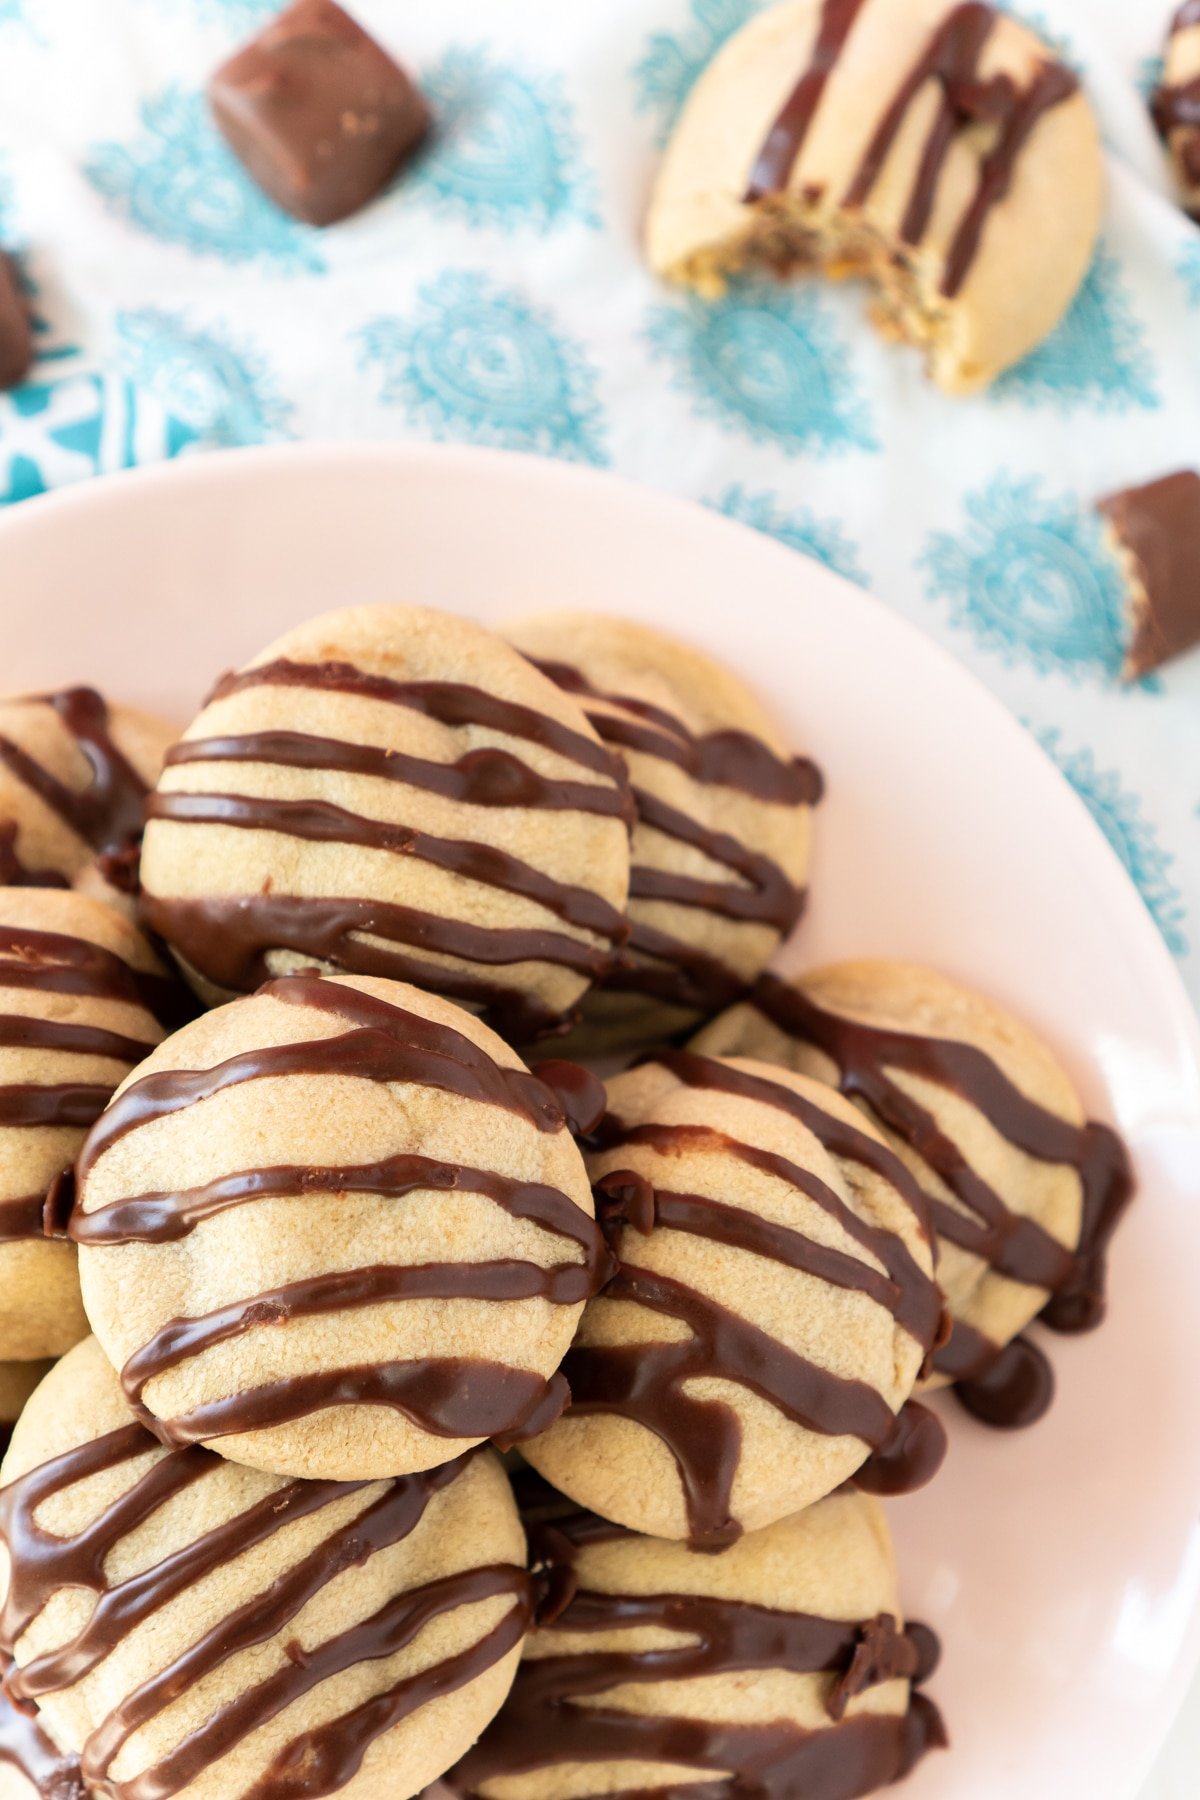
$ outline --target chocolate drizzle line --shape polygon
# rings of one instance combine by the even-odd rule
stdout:
[[[1170,140],[1183,174],[1190,185],[1200,185],[1200,75],[1184,83],[1160,85],[1153,96],[1152,109],[1156,127],[1164,140]],[[1200,25],[1200,0],[1185,0],[1173,19],[1172,36]]]
[[[934,30],[923,54],[903,79],[839,205],[847,211],[861,210],[874,188],[918,95],[932,81],[940,86],[940,102],[927,138],[899,232],[902,243],[913,249],[922,243],[931,222],[947,157],[961,132],[982,123],[995,128],[995,141],[981,162],[976,190],[959,222],[947,252],[940,293],[951,300],[960,292],[976,259],[990,214],[1009,194],[1020,154],[1044,114],[1071,98],[1079,89],[1075,75],[1058,62],[1045,60],[1025,88],[1005,73],[983,79],[979,66],[999,14],[991,5],[971,3],[956,6]],[[771,127],[755,165],[745,197],[752,203],[785,192],[832,72],[846,44],[863,0],[825,0],[813,56]]]
[[[705,1295],[673,1279],[620,1259],[617,1272],[604,1289],[606,1299],[631,1302],[686,1323],[691,1334],[681,1342],[573,1347],[563,1364],[576,1414],[611,1413],[635,1419],[670,1449],[682,1484],[692,1543],[707,1547],[728,1543],[741,1533],[730,1506],[741,1450],[741,1425],[733,1407],[689,1393],[688,1383],[713,1376],[739,1383],[767,1400],[792,1422],[827,1436],[857,1436],[874,1452],[860,1472],[861,1483],[889,1492],[907,1491],[933,1477],[944,1453],[945,1437],[932,1415],[910,1402],[898,1420],[876,1388],[824,1369]],[[604,1151],[647,1146],[662,1157],[703,1147],[784,1180],[834,1219],[882,1268],[808,1239],[802,1232],[706,1197],[657,1189],[641,1174],[615,1169],[596,1185],[598,1212],[610,1233],[626,1225],[645,1234],[657,1227],[701,1235],[863,1294],[888,1311],[927,1354],[934,1347],[941,1321],[941,1297],[898,1236],[864,1221],[816,1176],[785,1158],[700,1126],[651,1123],[628,1128],[610,1116],[595,1137]],[[926,1225],[924,1199],[893,1152],[786,1087],[688,1052],[670,1052],[655,1059],[689,1086],[728,1092],[779,1108],[804,1123],[834,1155],[856,1161],[891,1182]]]
[[[863,4],[863,0],[824,0],[811,59],[787,98],[771,128],[755,162],[744,199],[751,203],[784,191],[797,158],[807,138],[827,84],[841,56]]]
[[[292,1644],[285,1663],[224,1704],[151,1767],[124,1780],[113,1777],[111,1769],[128,1739],[186,1691],[239,1652],[277,1640],[313,1597],[339,1574],[404,1539],[419,1525],[433,1496],[455,1482],[470,1454],[439,1468],[395,1479],[356,1518],[338,1528],[118,1704],[91,1734],[81,1755],[86,1783],[113,1800],[170,1800],[238,1744],[320,1685],[359,1664],[391,1657],[412,1642],[426,1623],[458,1607],[504,1594],[514,1602],[497,1625],[469,1647],[289,1742],[248,1794],[270,1800],[329,1795],[353,1778],[372,1742],[429,1699],[467,1684],[507,1653],[526,1631],[532,1602],[529,1576],[512,1565],[484,1565],[396,1594],[371,1616],[312,1647]],[[11,1674],[11,1690],[22,1701],[68,1688],[107,1659],[126,1636],[237,1555],[269,1541],[280,1530],[371,1484],[296,1481],[283,1486],[149,1568],[113,1585],[105,1571],[114,1548],[169,1499],[228,1465],[197,1448],[160,1457],[83,1531],[68,1539],[44,1532],[35,1520],[40,1504],[92,1476],[134,1461],[156,1447],[139,1425],[131,1424],[58,1456],[0,1491],[0,1533],[12,1557],[13,1575],[0,1622],[0,1641],[9,1652],[56,1591],[75,1586],[96,1595],[91,1617],[74,1639]]]
[[[305,841],[346,843],[427,863],[469,881],[519,896],[588,936],[534,926],[519,928],[482,926],[382,900],[317,898],[275,894],[206,900],[145,896],[146,917],[199,971],[224,988],[249,992],[268,976],[268,952],[284,948],[352,972],[382,974],[415,982],[478,1006],[521,1038],[561,1025],[561,1019],[475,969],[448,969],[424,959],[423,950],[489,968],[531,961],[567,968],[591,981],[604,969],[627,934],[623,916],[590,888],[560,882],[512,855],[481,842],[445,838],[319,800],[158,791],[150,801],[149,816],[156,820],[273,832]],[[397,682],[340,662],[298,663],[283,659],[228,676],[215,689],[209,703],[260,686],[304,687],[345,693],[417,712],[448,727],[489,729],[544,749],[603,780],[578,780],[540,774],[507,749],[480,746],[447,764],[383,747],[283,730],[182,741],[168,754],[168,766],[255,764],[326,774],[334,772],[392,782],[474,807],[582,812],[632,822],[631,804],[619,760],[595,741],[541,713],[473,687],[444,682]],[[363,944],[363,933],[387,940],[385,946]]]
[[[499,1778],[551,1769],[557,1764],[654,1763],[693,1766],[698,1779],[653,1788],[653,1800],[853,1800],[905,1775],[928,1749],[947,1743],[939,1713],[924,1696],[915,1695],[906,1713],[845,1715],[848,1702],[876,1685],[898,1678],[921,1684],[937,1663],[937,1640],[923,1625],[900,1631],[893,1615],[845,1622],[702,1595],[668,1593],[636,1597],[582,1588],[575,1565],[580,1548],[613,1534],[585,1513],[574,1513],[530,1530],[532,1561],[557,1608],[545,1627],[582,1635],[641,1629],[678,1633],[691,1641],[667,1649],[571,1651],[525,1658],[501,1714],[446,1780],[466,1800]],[[808,1731],[783,1718],[760,1724],[726,1723],[660,1713],[627,1711],[603,1701],[608,1692],[629,1684],[684,1681],[774,1669],[829,1675],[828,1727]],[[649,1800],[649,1789],[620,1788],[609,1800]]]
[[[784,806],[814,806],[821,798],[824,782],[815,764],[805,758],[781,759],[759,738],[735,729],[697,736],[677,716],[649,702],[598,690],[581,671],[563,662],[532,659],[535,667],[586,706],[589,701],[620,708],[620,714],[593,706],[587,717],[603,741],[619,751],[645,755],[679,768],[700,785],[731,788],[759,801]],[[806,896],[771,858],[754,851],[727,832],[713,830],[636,784],[631,791],[638,819],[645,827],[694,849],[738,879],[723,882],[635,864],[631,872],[629,899],[672,903],[732,921],[766,925],[785,936],[802,914]],[[691,1009],[711,1011],[730,1003],[746,986],[733,970],[664,930],[634,918],[629,927],[629,948],[638,958],[616,958],[599,980],[606,990],[637,993]]]
[[[774,976],[764,976],[752,993],[754,1007],[791,1037],[817,1046],[837,1064],[840,1092],[863,1102],[885,1127],[907,1142],[956,1197],[964,1211],[929,1196],[928,1203],[937,1232],[1011,1280],[1052,1290],[1041,1317],[1055,1330],[1071,1332],[1091,1330],[1104,1320],[1107,1247],[1134,1190],[1125,1146],[1110,1128],[1095,1121],[1076,1127],[1024,1096],[985,1052],[965,1044],[868,1024],[822,1009],[805,993]],[[1078,1248],[1069,1252],[1036,1222],[1011,1212],[999,1194],[981,1178],[926,1108],[902,1090],[888,1071],[901,1071],[955,1093],[977,1109],[1004,1139],[1033,1159],[1074,1167],[1083,1185],[1083,1220]],[[1028,1344],[1007,1352],[1001,1369],[991,1367],[1001,1351],[957,1321],[949,1342],[935,1354],[935,1368],[959,1383],[958,1392],[968,1409],[999,1424],[1001,1388],[1010,1396],[1010,1425],[1032,1423],[1049,1404],[1050,1374],[1044,1358]]]
[[[120,1078],[154,1048],[150,1042],[73,1020],[44,1019],[7,1011],[0,1014],[0,1048],[37,1050],[108,1059],[121,1065],[111,1080],[99,1082],[13,1082],[0,1084],[0,1127],[87,1129],[101,1114]],[[112,1002],[146,1008],[136,972],[111,952],[72,936],[0,924],[0,991],[60,994],[97,1002]],[[47,1193],[0,1198],[0,1244],[43,1237]]]
[[[34,1709],[18,1704],[9,1692],[8,1675],[12,1665],[7,1658],[0,1658],[0,1764],[14,1768],[33,1789],[39,1800],[87,1800],[77,1757],[60,1753],[40,1724]]]
[[[382,1405],[401,1412],[424,1430],[449,1438],[501,1436],[510,1441],[548,1428],[567,1401],[564,1380],[477,1359],[441,1357],[309,1372],[210,1402],[169,1420],[155,1418],[142,1399],[149,1382],[185,1361],[253,1330],[285,1326],[296,1320],[411,1299],[480,1299],[498,1303],[538,1296],[553,1305],[580,1305],[604,1284],[613,1264],[597,1224],[559,1189],[417,1154],[399,1153],[380,1162],[330,1167],[286,1165],[237,1171],[195,1187],[137,1194],[71,1217],[70,1237],[85,1247],[178,1242],[219,1212],[251,1202],[316,1194],[364,1193],[400,1204],[408,1195],[429,1190],[478,1194],[513,1219],[527,1220],[561,1240],[571,1255],[547,1268],[517,1259],[356,1268],[299,1280],[198,1317],[171,1319],[128,1359],[121,1376],[129,1403],[164,1443],[182,1445],[277,1425],[331,1405]],[[500,1066],[463,1034],[357,990],[299,974],[267,983],[266,996],[340,1018],[348,1028],[339,1034],[248,1051],[204,1071],[163,1071],[143,1076],[120,1095],[90,1134],[78,1162],[81,1185],[110,1148],[138,1128],[249,1081],[302,1074],[424,1085],[515,1114],[544,1135],[564,1131],[569,1113],[594,1123],[600,1084],[572,1066],[549,1063],[542,1077]]]
[[[81,792],[56,779],[9,736],[0,735],[0,764],[49,808],[95,853],[119,853],[141,837],[147,785],[110,736],[108,706],[102,696],[91,688],[79,687],[33,697],[28,703],[50,706],[76,741],[92,771],[92,782]],[[15,828],[6,833],[5,877],[8,885],[46,885],[45,873],[23,868],[16,853]],[[63,885],[61,875],[55,875],[50,884]]]
[[[17,852],[17,826],[14,820],[0,820],[0,886],[7,887],[27,886],[66,889],[71,885],[67,877],[56,870],[38,870],[27,868],[21,861]]]

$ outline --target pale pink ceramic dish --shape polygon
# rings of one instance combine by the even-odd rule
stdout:
[[[843,580],[736,524],[608,478],[496,453],[376,447],[253,451],[198,459],[29,502],[0,521],[4,690],[83,680],[184,719],[215,676],[306,615],[358,601],[416,602],[464,610],[486,621],[541,607],[595,607],[625,613],[687,636],[732,664],[760,689],[827,773],[810,912],[795,949],[798,961],[887,953],[937,962],[1023,1011],[1061,1048],[1093,1107],[1115,1119],[1134,1151],[1142,1192],[1115,1246],[1110,1322],[1092,1339],[1053,1342],[1059,1400],[1040,1427],[1011,1437],[987,1433],[948,1404],[952,1454],[935,1486],[893,1507],[908,1606],[942,1633],[946,1657],[933,1689],[950,1723],[954,1750],[928,1760],[903,1793],[927,1800],[1133,1800],[1171,1723],[1200,1646],[1200,1032],[1164,946],[1102,835],[1056,771],[1000,706],[944,653]]]

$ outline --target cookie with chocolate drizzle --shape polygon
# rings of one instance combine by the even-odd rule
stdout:
[[[884,1135],[926,1193],[939,1240],[938,1274],[954,1328],[933,1359],[938,1381],[956,1381],[959,1398],[982,1421],[1003,1427],[1030,1424],[1043,1415],[1053,1396],[1053,1371],[1040,1347],[1018,1335],[1039,1312],[1050,1326],[1063,1331],[1089,1330],[1103,1319],[1106,1247],[1132,1191],[1125,1148],[1110,1127],[1088,1120],[1073,1083],[1050,1049],[1029,1028],[998,1005],[936,971],[897,962],[866,961],[830,967],[790,982],[768,974],[750,997],[699,1033],[692,1047],[707,1054],[751,1054],[840,1088]]]
[[[142,1064],[90,1132],[78,1163],[78,1198],[71,1221],[89,1318],[137,1414],[169,1445],[202,1442],[239,1462],[284,1474],[351,1481],[434,1466],[488,1437],[515,1439],[551,1423],[567,1399],[559,1367],[584,1305],[611,1267],[572,1128],[589,1129],[604,1108],[601,1083],[573,1064],[545,1063],[536,1077],[480,1020],[438,997],[386,979],[287,975],[183,1028]]]
[[[7,1684],[14,1667],[10,1658],[0,1655],[0,1800],[88,1800],[77,1755],[62,1751],[50,1736],[47,1726],[31,1703],[14,1701]]]
[[[29,888],[0,888],[0,1358],[22,1360],[59,1356],[86,1334],[74,1250],[65,1239],[65,1213],[70,1204],[70,1170],[87,1132],[127,1073],[160,1041],[163,1033],[151,1010],[166,980],[165,972],[142,934],[114,909],[75,892]]]
[[[815,1502],[852,1477],[876,1491],[905,1491],[930,1478],[940,1464],[945,1439],[936,1417],[908,1399],[940,1332],[943,1303],[932,1277],[933,1247],[924,1197],[898,1157],[850,1103],[820,1084],[758,1062],[666,1051],[609,1083],[606,1113],[587,1163],[619,1266],[601,1295],[590,1302],[563,1370],[571,1390],[571,1408],[550,1430],[521,1447],[528,1461],[561,1491],[605,1517],[661,1537],[717,1547]]]
[[[1174,164],[1184,206],[1191,216],[1200,222],[1200,0],[1185,0],[1173,17],[1164,57],[1163,78],[1152,99],[1153,117]]]
[[[906,1775],[927,1750],[947,1742],[937,1708],[918,1690],[937,1662],[937,1641],[925,1627],[902,1622],[890,1535],[878,1502],[846,1489],[711,1556],[636,1534],[579,1511],[547,1504],[526,1521],[542,1599],[537,1629],[528,1637],[516,1682],[496,1721],[445,1781],[462,1800],[546,1800],[546,1796],[605,1795],[621,1800],[651,1795],[667,1800],[854,1800]]]
[[[519,620],[507,634],[558,686],[578,700],[601,739],[624,760],[636,809],[628,906],[629,946],[585,1000],[578,1043],[587,1050],[612,1048],[673,1034],[729,1002],[752,982],[800,916],[805,900],[813,810],[823,785],[814,763],[792,754],[765,709],[737,676],[686,644],[618,617],[562,613]]]
[[[240,1468],[197,1447],[168,1451],[131,1418],[119,1385],[95,1341],[87,1339],[51,1372],[25,1411],[3,1466],[0,1537],[5,1549],[0,1648],[17,1663],[6,1678],[10,1699],[38,1706],[45,1728],[79,1762],[85,1786],[110,1800],[305,1800],[335,1793],[343,1800],[412,1795],[460,1756],[496,1712],[510,1686],[530,1617],[531,1595],[520,1522],[501,1468],[491,1452],[469,1452],[433,1470],[369,1483],[294,1482]],[[0,1727],[0,1769],[8,1742]]]
[[[755,15],[723,48],[693,89],[666,153],[645,225],[647,257],[654,271],[712,296],[740,272],[764,270],[787,276],[805,269],[866,276],[876,289],[876,321],[884,333],[922,347],[932,380],[951,393],[979,390],[1036,346],[1064,315],[1089,268],[1102,217],[1104,177],[1100,132],[1076,77],[1029,28],[992,5],[941,0],[790,0]]]
[[[284,636],[242,670],[225,677],[170,755],[150,808],[142,858],[143,910],[209,1004],[303,966],[406,980],[483,1013],[514,1042],[563,1027],[581,997],[624,945],[632,809],[619,759],[601,743],[578,704],[494,635],[463,618],[422,609],[380,606],[327,614]]]
[[[66,887],[81,884],[92,896],[127,909],[130,890],[136,885],[137,851],[144,823],[146,796],[159,774],[175,729],[153,716],[122,706],[112,706],[92,688],[77,687],[43,695],[0,700],[0,885]]]

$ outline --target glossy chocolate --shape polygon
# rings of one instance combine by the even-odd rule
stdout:
[[[431,1498],[459,1478],[469,1455],[432,1470],[395,1479],[358,1516],[329,1535],[113,1708],[88,1738],[79,1759],[86,1782],[114,1800],[170,1800],[236,1745],[323,1683],[360,1664],[398,1654],[431,1619],[491,1595],[511,1595],[512,1607],[479,1642],[288,1742],[251,1790],[256,1800],[296,1800],[334,1793],[352,1778],[374,1741],[434,1696],[461,1688],[505,1655],[524,1635],[532,1607],[529,1577],[512,1565],[486,1565],[414,1587],[388,1600],[376,1613],[296,1655],[227,1702],[150,1767],[120,1779],[111,1772],[126,1742],[179,1696],[236,1654],[275,1640],[331,1580],[407,1537],[421,1521]],[[130,1424],[51,1459],[0,1490],[0,1535],[12,1558],[12,1575],[0,1622],[0,1644],[10,1655],[32,1619],[62,1588],[80,1589],[96,1597],[88,1622],[57,1650],[30,1659],[9,1675],[12,1696],[23,1703],[69,1688],[106,1660],[126,1637],[203,1579],[288,1526],[371,1484],[296,1481],[280,1487],[163,1560],[114,1583],[106,1572],[114,1550],[160,1506],[227,1466],[203,1450],[174,1451],[154,1461],[79,1534],[54,1536],[37,1524],[37,1509],[51,1497],[158,1448],[140,1425]]]
[[[243,1169],[195,1187],[128,1196],[71,1217],[70,1236],[82,1246],[177,1243],[218,1212],[256,1201],[322,1192],[370,1193],[400,1204],[409,1193],[435,1190],[477,1193],[514,1219],[528,1220],[563,1241],[564,1260],[548,1268],[518,1259],[350,1269],[300,1280],[197,1317],[170,1320],[128,1360],[121,1374],[129,1402],[163,1442],[178,1446],[278,1425],[329,1406],[377,1404],[391,1407],[427,1431],[449,1438],[494,1436],[510,1442],[548,1428],[567,1401],[565,1382],[484,1360],[441,1357],[313,1371],[203,1404],[169,1420],[154,1417],[142,1400],[148,1382],[211,1348],[268,1325],[416,1298],[511,1300],[540,1297],[554,1305],[579,1305],[596,1292],[612,1272],[611,1258],[597,1224],[559,1189],[417,1154],[399,1153],[381,1162],[334,1167],[280,1166]],[[572,1065],[549,1063],[547,1079],[499,1064],[461,1033],[368,994],[315,976],[296,975],[270,982],[263,991],[282,1004],[312,1007],[345,1023],[341,1033],[247,1051],[204,1071],[160,1071],[126,1087],[92,1131],[77,1162],[81,1187],[109,1148],[142,1126],[250,1081],[296,1074],[340,1076],[426,1086],[514,1114],[545,1135],[566,1131],[568,1110],[594,1122],[598,1082]]]
[[[757,737],[734,729],[696,735],[679,718],[654,703],[598,690],[580,670],[562,662],[529,659],[561,688],[579,699],[599,737],[617,750],[652,757],[681,769],[696,783],[733,789],[756,800],[782,806],[813,806],[822,798],[823,780],[815,764],[804,758],[782,759]],[[696,851],[734,877],[727,882],[635,864],[631,871],[629,899],[675,903],[728,920],[764,924],[786,936],[801,916],[806,896],[771,858],[755,852],[727,832],[716,831],[636,785],[631,796],[641,824]],[[737,998],[746,985],[734,970],[659,928],[637,919],[629,925],[629,957],[615,958],[598,982],[609,991],[630,992],[699,1011],[713,1011]]]
[[[473,924],[382,900],[305,897],[277,893],[197,900],[143,894],[145,918],[197,970],[224,990],[251,991],[270,975],[269,952],[284,948],[336,969],[406,980],[479,1008],[510,1037],[519,1041],[563,1026],[561,1017],[486,971],[517,963],[540,962],[570,969],[590,982],[605,972],[628,936],[624,916],[591,889],[560,882],[511,854],[478,842],[450,839],[371,819],[326,802],[160,791],[150,800],[151,819],[276,832],[305,841],[355,844],[425,862],[451,874],[525,898],[588,937],[546,927],[499,927]],[[379,747],[282,730],[181,741],[168,755],[168,768],[246,762],[319,772],[334,771],[396,782],[472,806],[582,812],[631,821],[631,803],[620,761],[590,738],[535,710],[469,686],[435,681],[397,682],[339,662],[304,664],[281,659],[224,678],[210,698],[216,700],[263,685],[339,691],[414,711],[450,727],[475,726],[544,748],[600,780],[544,777],[507,749],[479,746],[449,764]],[[447,967],[427,959],[429,951],[479,965],[476,970]]]
[[[38,1720],[36,1710],[26,1704],[18,1704],[9,1691],[8,1678],[12,1665],[8,1657],[0,1657],[0,1770],[6,1765],[18,1772],[40,1800],[87,1800],[78,1758],[59,1752]]]
[[[937,1661],[936,1638],[922,1625],[901,1631],[892,1615],[845,1622],[697,1594],[616,1595],[581,1587],[575,1565],[581,1546],[625,1534],[583,1512],[558,1513],[530,1526],[531,1557],[544,1596],[538,1623],[580,1636],[635,1629],[667,1631],[686,1641],[650,1650],[577,1650],[531,1657],[523,1661],[506,1705],[480,1741],[445,1779],[454,1792],[468,1800],[490,1782],[520,1774],[543,1776],[557,1765],[631,1761],[694,1766],[697,1781],[654,1787],[654,1800],[853,1800],[907,1774],[928,1749],[946,1744],[944,1727],[933,1703],[917,1694],[904,1714],[845,1714],[849,1701],[888,1680],[923,1681]],[[829,1675],[827,1727],[808,1731],[783,1718],[766,1724],[743,1724],[605,1705],[606,1694],[625,1685],[741,1676],[752,1686],[754,1672],[779,1669]],[[619,1788],[609,1800],[648,1800],[647,1789]]]
[[[839,205],[849,213],[861,209],[875,188],[919,94],[935,82],[941,95],[901,222],[900,241],[914,250],[925,240],[950,149],[965,131],[993,127],[994,141],[982,158],[977,184],[947,250],[940,292],[949,300],[959,295],[973,266],[992,211],[1008,196],[1021,154],[1042,117],[1078,92],[1077,78],[1060,63],[1047,59],[1024,88],[1004,73],[984,78],[979,71],[998,13],[991,5],[972,3],[955,6],[933,32],[921,57],[903,76]],[[829,79],[853,28],[863,0],[825,0],[813,55],[771,127],[753,171],[745,199],[757,201],[785,191]]]
[[[110,735],[108,705],[96,690],[80,687],[36,697],[30,702],[50,706],[76,741],[92,772],[92,780],[84,790],[76,790],[49,773],[14,740],[0,734],[0,764],[51,809],[95,853],[119,853],[141,837],[147,786]],[[18,858],[15,835],[8,835],[6,859],[17,879],[8,885],[41,885],[36,872],[25,869]]]
[[[34,360],[34,344],[29,305],[16,262],[0,248],[0,390],[13,388],[25,378]]]
[[[1182,83],[1160,85],[1152,97],[1152,111],[1159,133],[1169,145],[1183,179],[1189,187],[1200,186],[1200,75]],[[1200,0],[1186,0],[1175,15],[1172,25],[1172,36],[1200,26]]]
[[[897,1235],[866,1223],[820,1178],[786,1158],[698,1125],[645,1124],[628,1128],[609,1116],[594,1140],[604,1151],[647,1146],[662,1154],[710,1145],[733,1160],[780,1178],[826,1211],[883,1270],[750,1212],[700,1195],[668,1192],[633,1172],[614,1169],[597,1184],[598,1210],[616,1246],[620,1268],[604,1289],[605,1299],[630,1301],[686,1324],[689,1336],[679,1341],[615,1346],[575,1346],[563,1362],[575,1414],[609,1413],[634,1419],[664,1442],[674,1458],[683,1489],[692,1543],[708,1547],[730,1542],[741,1533],[730,1503],[743,1440],[737,1413],[724,1402],[698,1399],[687,1385],[713,1374],[737,1382],[766,1399],[792,1422],[827,1436],[857,1436],[875,1453],[863,1480],[892,1493],[921,1485],[935,1473],[946,1445],[940,1424],[920,1408],[898,1420],[876,1388],[821,1368],[694,1288],[621,1258],[620,1233],[627,1228],[644,1234],[656,1225],[734,1246],[874,1299],[929,1353],[942,1326],[941,1296]],[[890,1149],[786,1087],[689,1052],[669,1052],[655,1058],[689,1086],[727,1092],[781,1109],[809,1128],[833,1155],[862,1165],[890,1181],[926,1228],[925,1198]]]
[[[28,1128],[72,1127],[85,1130],[100,1116],[119,1080],[152,1050],[152,1042],[69,1019],[38,1018],[17,1013],[0,1013],[0,1048],[44,1050],[109,1059],[120,1065],[110,1080],[98,1082],[32,1082],[0,1084],[0,1126]],[[84,939],[0,923],[0,990],[66,996],[146,1007],[138,974],[116,955]],[[44,1215],[51,1198],[58,1200],[58,1182],[48,1192],[0,1199],[0,1243],[57,1234],[46,1225]]]
[[[787,1035],[820,1048],[837,1066],[840,1092],[862,1103],[889,1130],[909,1144],[957,1198],[965,1212],[928,1196],[929,1211],[938,1233],[1014,1281],[1052,1290],[1044,1321],[1057,1330],[1086,1331],[1102,1322],[1108,1245],[1134,1190],[1125,1146],[1109,1127],[1095,1122],[1076,1127],[1022,1094],[987,1054],[971,1045],[864,1023],[821,1008],[807,994],[776,977],[766,975],[753,991],[753,1005]],[[901,1071],[954,1092],[978,1109],[1002,1137],[1032,1158],[1075,1168],[1084,1188],[1080,1244],[1070,1252],[1034,1221],[1012,1213],[999,1194],[981,1178],[927,1110],[896,1083],[889,1071]],[[1049,1404],[1050,1368],[1024,1339],[982,1390],[987,1342],[956,1322],[950,1341],[935,1353],[934,1366],[952,1380],[970,1382],[972,1392],[961,1393],[972,1411],[1010,1425],[1032,1422]],[[1012,1416],[1000,1421],[1000,1392],[1010,1395]]]
[[[1098,503],[1119,544],[1132,560],[1137,586],[1131,597],[1131,629],[1123,673],[1128,680],[1138,680],[1200,644],[1200,474],[1185,469],[1140,487],[1119,491]],[[1200,82],[1197,83],[1197,124],[1200,128]]]
[[[307,223],[325,226],[350,216],[376,197],[424,137],[431,121],[427,105],[411,79],[353,19],[331,0],[297,0],[215,72],[208,89],[215,120],[232,149],[264,192],[282,209]]]

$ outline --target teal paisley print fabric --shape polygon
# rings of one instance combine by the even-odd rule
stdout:
[[[798,584],[818,566],[864,586],[963,661],[1021,717],[1102,830],[1200,996],[1200,657],[1129,689],[1120,682],[1126,599],[1119,566],[1093,506],[1098,496],[1200,459],[1200,231],[1181,214],[1146,116],[1166,9],[1102,0],[1003,0],[1079,73],[1096,103],[1110,157],[1111,195],[1101,245],[1073,305],[1048,339],[982,397],[952,401],[925,382],[916,353],[880,341],[856,284],[747,279],[705,300],[652,280],[639,240],[654,168],[691,89],[718,51],[767,0],[607,0],[601,5],[443,0],[430,7],[362,5],[362,17],[429,95],[436,127],[410,164],[361,214],[324,233],[294,222],[266,201],[215,131],[202,92],[208,71],[279,8],[266,0],[0,0],[0,244],[12,254],[34,319],[38,359],[26,385],[0,398],[0,507],[115,468],[218,448],[306,438],[381,438],[486,445],[607,468],[690,497],[795,552]]]

